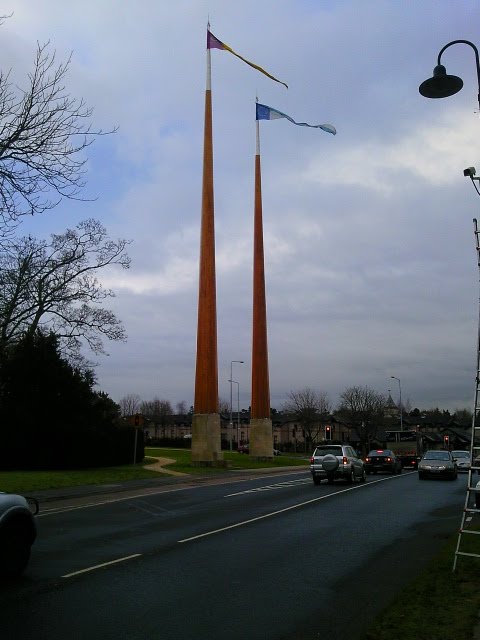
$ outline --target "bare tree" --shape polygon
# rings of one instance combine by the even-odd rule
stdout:
[[[187,413],[187,405],[185,401],[178,401],[176,405],[176,411],[177,415],[185,416]]]
[[[376,437],[378,429],[382,424],[386,399],[384,395],[377,392],[367,386],[364,387],[354,386],[346,389],[340,396],[340,402],[337,411],[339,415],[349,426],[355,430],[363,447],[370,450],[370,442]]]
[[[229,415],[230,413],[230,402],[222,398],[219,398],[219,413],[225,415]]]
[[[404,406],[400,408],[407,414],[409,414],[412,409],[410,400],[408,397],[405,403],[402,403],[403,405]]]
[[[81,152],[98,137],[115,131],[93,130],[90,121],[92,110],[82,100],[72,97],[64,86],[70,63],[71,57],[64,63],[57,64],[55,51],[49,52],[49,42],[42,45],[38,44],[32,71],[28,75],[27,87],[23,89],[10,79],[11,72],[6,73],[0,72],[0,235],[5,235],[14,228],[21,216],[43,212],[56,206],[62,198],[80,199],[79,194],[85,185],[86,159]]]
[[[38,329],[48,328],[58,336],[67,352],[78,353],[83,338],[94,353],[104,353],[102,337],[112,340],[125,340],[126,336],[123,326],[112,311],[102,308],[102,302],[109,297],[114,297],[113,291],[103,288],[97,279],[97,272],[110,265],[119,265],[123,268],[129,268],[130,260],[126,252],[128,241],[120,239],[116,241],[110,240],[104,227],[96,220],[87,220],[60,235],[53,235],[49,243],[28,237],[10,241],[0,252],[0,344],[6,345],[17,340],[23,334],[33,334]]]
[[[119,404],[118,402],[120,408],[122,417],[131,416],[139,412],[141,401],[141,397],[137,394],[128,394],[120,399]]]
[[[161,427],[163,434],[173,414],[172,407],[170,401],[155,397],[154,400],[142,402],[140,406],[140,411],[154,423],[155,437],[158,435],[158,428]]]
[[[328,420],[331,410],[331,406],[328,396],[325,392],[319,392],[307,387],[297,391],[292,391],[287,395],[288,399],[284,406],[283,410],[294,418],[298,422],[305,433],[305,443],[310,442],[312,446],[315,446],[323,435],[323,426]]]

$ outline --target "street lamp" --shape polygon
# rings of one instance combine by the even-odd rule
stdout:
[[[232,360],[230,364],[231,364],[231,373],[229,383],[230,381],[230,429],[233,429],[233,400],[232,396],[233,368],[233,363],[239,363],[243,364],[244,362],[245,361],[236,360]],[[232,438],[230,435],[230,450],[232,450]],[[237,430],[237,448],[238,446],[238,428]]]
[[[479,53],[477,48],[472,42],[465,40],[456,40],[449,43],[442,48],[438,54],[437,65],[434,70],[433,77],[423,82],[419,87],[420,94],[428,98],[439,98],[448,97],[457,93],[463,87],[463,83],[462,79],[456,76],[447,75],[445,67],[441,64],[441,54],[449,47],[458,43],[466,44],[474,50],[477,75],[478,94],[477,95],[480,108],[480,68]],[[477,366],[476,387],[471,439],[471,446],[473,452],[475,425],[478,405],[477,405],[479,385],[479,380],[478,373],[480,365],[480,314],[479,316],[479,326],[477,344]],[[463,516],[453,563],[453,573],[456,570],[457,558],[461,552],[459,551],[461,536],[465,520],[465,516]],[[474,181],[479,179],[474,177],[476,172],[474,167],[470,167],[464,170],[464,176],[469,176],[476,191],[480,193]],[[480,254],[479,233],[477,227],[477,220],[474,218],[474,225],[476,242],[478,266],[480,270]],[[470,485],[469,480],[469,490],[467,490],[467,499],[469,495]]]
[[[230,378],[229,382],[237,385],[237,449],[239,445],[239,433],[240,413],[239,392],[239,388],[240,388],[239,382],[231,379]],[[232,426],[233,428],[233,424],[232,422]]]
[[[452,96],[461,90],[463,86],[463,80],[459,77],[447,74],[446,69],[441,63],[441,57],[443,52],[452,45],[460,43],[469,45],[474,50],[476,63],[478,86],[478,100],[480,108],[480,70],[479,53],[477,47],[471,42],[467,40],[456,40],[450,42],[441,49],[438,55],[437,65],[434,69],[432,77],[424,81],[419,87],[419,91],[422,96],[429,98],[442,98]]]
[[[398,381],[399,387],[399,399],[400,419],[400,430],[403,431],[403,412],[402,401],[401,386],[401,382],[399,378],[394,376],[391,376],[392,379],[396,379]]]

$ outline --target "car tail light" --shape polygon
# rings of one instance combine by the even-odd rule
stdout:
[[[314,464],[314,457],[312,456],[310,460],[310,463],[313,464]]]
[[[348,463],[348,458],[345,456],[343,456],[343,465],[347,465]]]
[[[391,462],[393,460],[389,457],[387,457],[386,461],[389,462]]]
[[[370,458],[368,457],[366,457],[365,460],[365,462],[370,462]]]

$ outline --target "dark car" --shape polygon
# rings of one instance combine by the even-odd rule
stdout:
[[[432,450],[426,452],[423,456],[418,466],[418,475],[419,479],[424,479],[428,477],[446,477],[453,480],[457,478],[457,465],[450,451],[444,450]]]
[[[391,450],[385,449],[379,449],[370,451],[365,459],[365,469],[367,474],[381,472],[386,472],[394,474],[402,473],[402,467],[401,462]]]
[[[249,445],[248,443],[243,445],[239,445],[237,449],[238,453],[249,454]],[[274,448],[273,451],[273,455],[276,456],[282,455],[281,454],[280,450]]]
[[[28,562],[32,545],[35,540],[37,531],[34,515],[38,512],[38,502],[33,499],[28,499],[36,505],[32,511],[26,498],[19,495],[0,493],[0,576],[10,578],[21,574]]]

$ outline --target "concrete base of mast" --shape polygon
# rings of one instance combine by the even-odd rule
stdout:
[[[249,443],[250,459],[262,461],[273,461],[273,443],[272,422],[270,418],[255,418],[250,420]]]
[[[213,414],[194,414],[192,422],[192,433],[191,462],[192,466],[217,467],[226,467],[227,463],[223,458],[223,454],[221,447],[220,417],[217,412]]]

